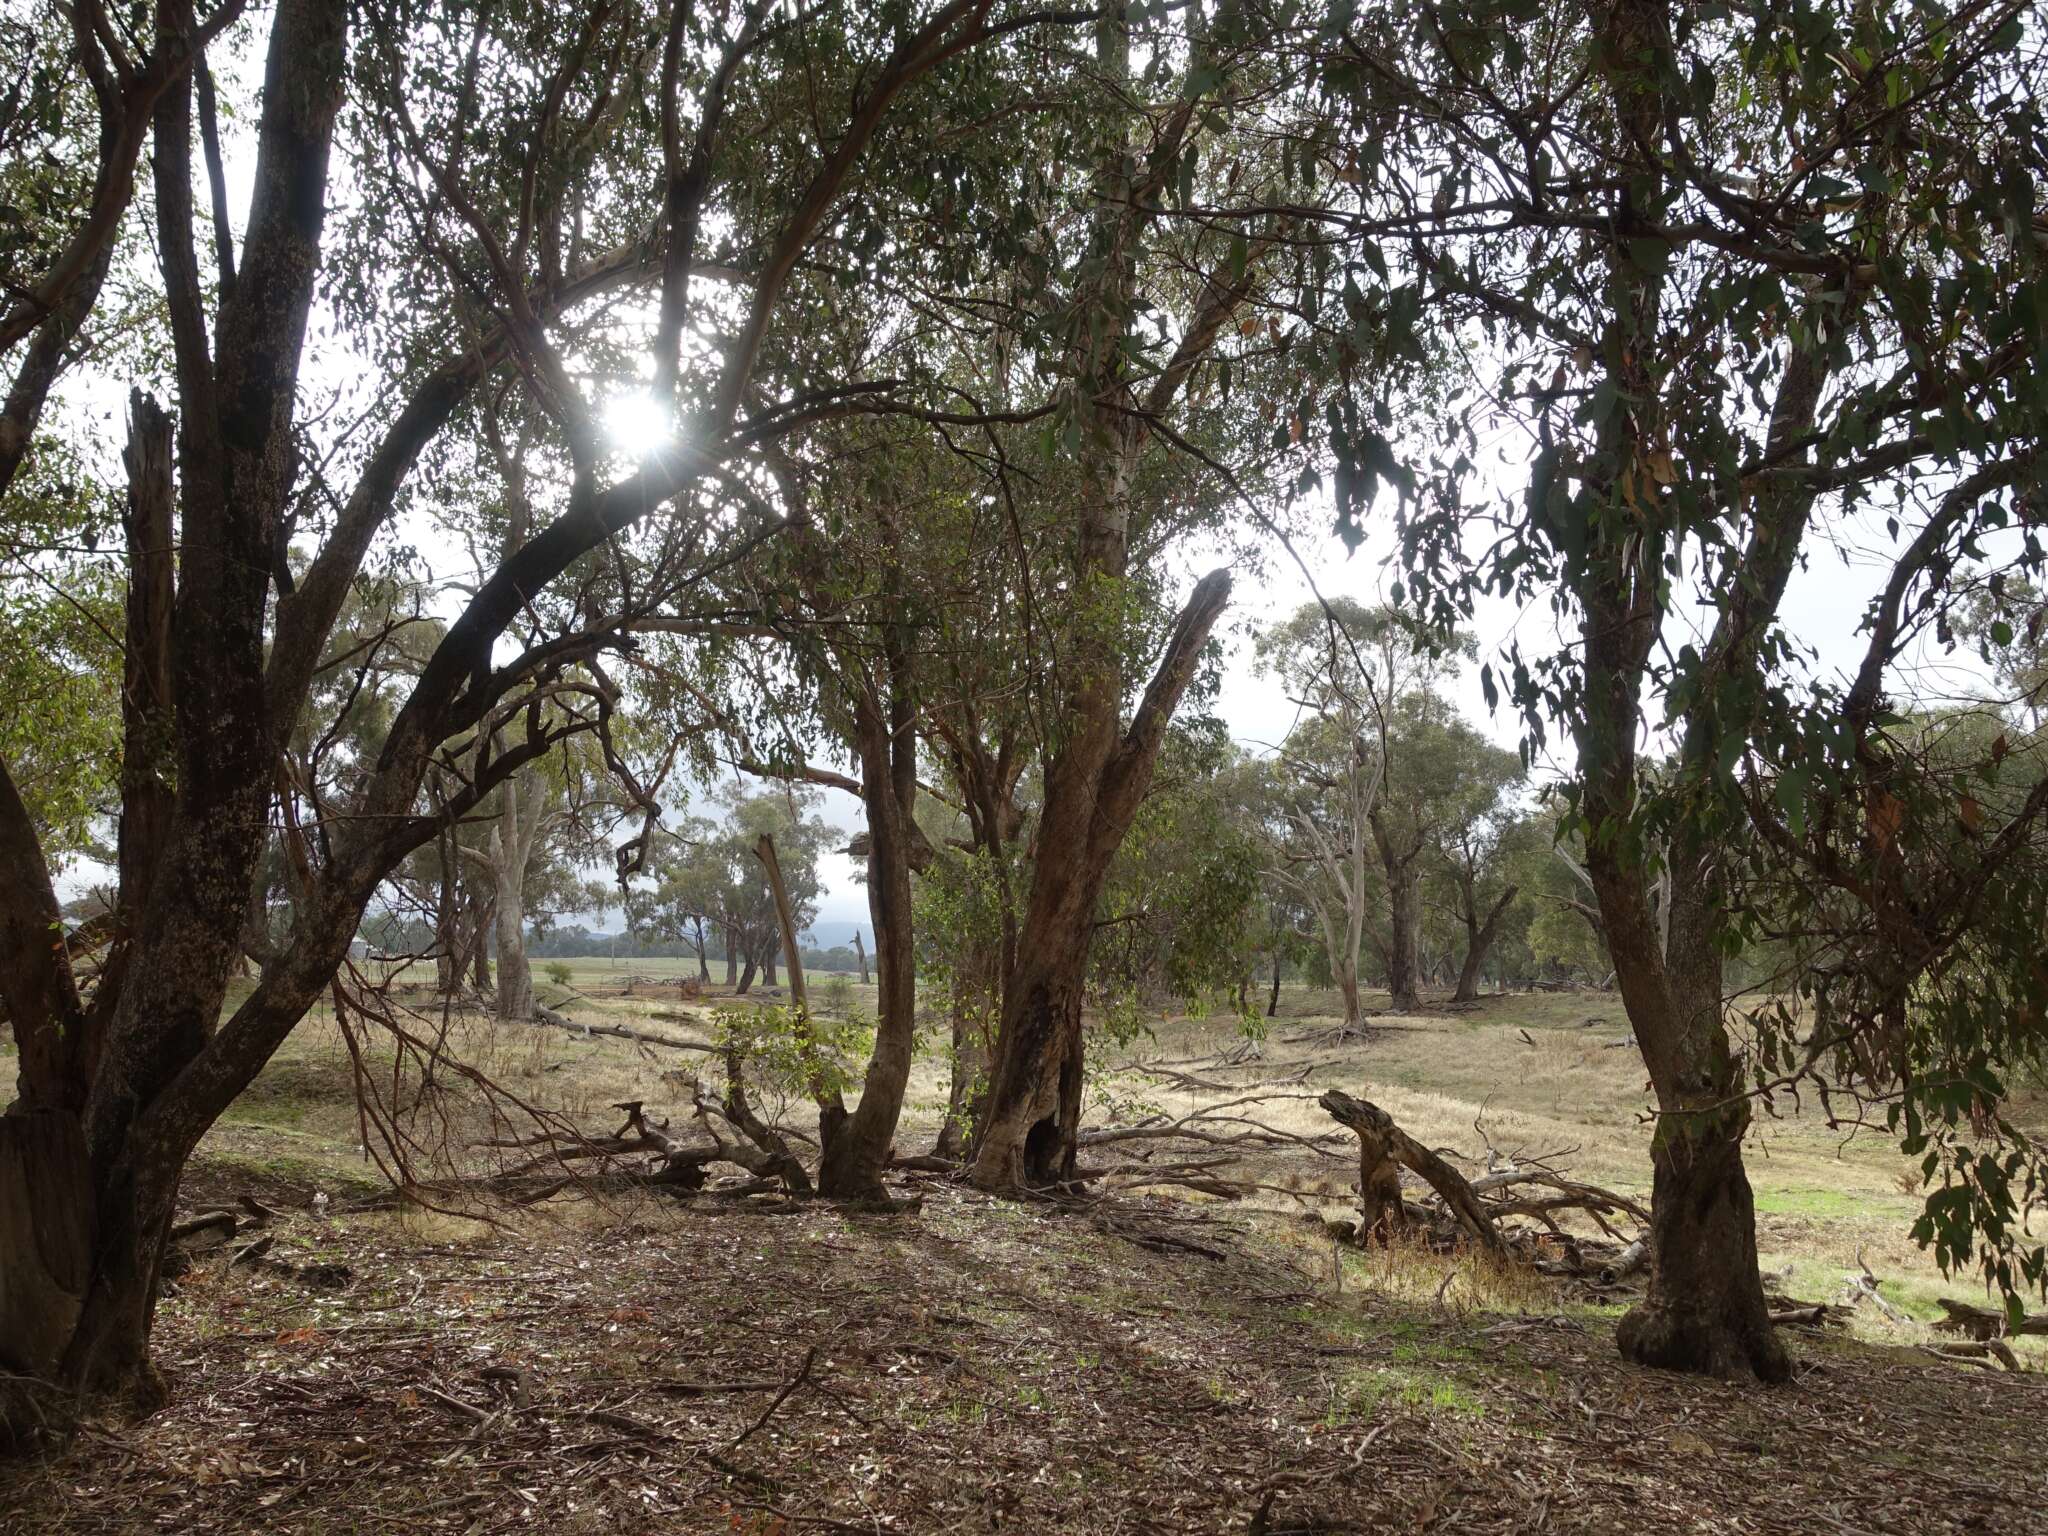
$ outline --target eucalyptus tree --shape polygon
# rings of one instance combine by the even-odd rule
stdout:
[[[1041,225],[1058,254],[1043,290],[1056,301],[1037,318],[1034,362],[1053,386],[1055,409],[1040,434],[1058,457],[1059,576],[1033,592],[1063,591],[1067,609],[1035,636],[1058,662],[1037,681],[1043,789],[972,1178],[991,1191],[1041,1187],[1072,1178],[1083,1088],[1083,999],[1097,902],[1117,849],[1143,801],[1168,726],[1230,596],[1230,571],[1211,571],[1176,605],[1155,590],[1171,565],[1142,563],[1149,512],[1206,509],[1212,526],[1227,526],[1242,497],[1269,489],[1293,433],[1282,423],[1271,441],[1256,422],[1260,403],[1230,394],[1234,368],[1257,336],[1274,338],[1263,354],[1281,391],[1294,381],[1280,315],[1258,324],[1286,216],[1272,210],[1267,160],[1293,127],[1288,56],[1273,45],[1289,19],[1251,6],[1189,11],[1182,35],[1158,35],[1161,14],[1113,9],[1095,19],[1090,78],[1102,93],[1096,107],[1062,140],[1054,168],[1086,167]],[[1210,193],[1251,211],[1245,219],[1207,217],[1196,211]],[[1052,200],[1061,187],[1041,184],[1033,194]]]
[[[1389,978],[1395,1008],[1416,1006],[1426,877],[1443,857],[1447,842],[1475,836],[1476,825],[1500,810],[1503,793],[1522,775],[1518,755],[1493,745],[1459,717],[1442,696],[1424,686],[1395,696],[1388,709],[1384,745],[1386,766],[1381,791],[1367,815],[1387,894]],[[1461,974],[1474,975],[1488,943],[1487,921],[1504,911],[1513,891],[1496,897],[1496,906],[1486,914],[1477,913],[1474,885],[1456,880],[1466,926],[1466,954]],[[1485,851],[1485,838],[1477,837],[1467,856],[1476,860]],[[1460,865],[1476,877],[1476,864]]]
[[[2001,970],[2004,1024],[1934,982],[1995,891],[2000,923],[2039,900],[2027,859],[2043,807],[2031,799],[1950,865],[1901,858],[1947,800],[1894,739],[1888,700],[1911,688],[1900,664],[1954,596],[1957,560],[2005,528],[1998,557],[2024,575],[2038,565],[2043,326],[2036,189],[2043,165],[2039,18],[2026,3],[1755,7],[1477,0],[1332,18],[1323,62],[1331,154],[1356,153],[1324,203],[1355,321],[1387,357],[1423,358],[1415,328],[1455,338],[1473,377],[1399,468],[1411,603],[1448,628],[1483,591],[1551,605],[1561,642],[1548,650],[1527,629],[1499,672],[1535,750],[1560,721],[1578,755],[1564,788],[1620,987],[1657,1096],[1652,1289],[1617,1335],[1625,1356],[1675,1368],[1783,1379],[1790,1363],[1764,1307],[1742,1145],[1755,1092],[1802,1052],[1793,1010],[1730,1016],[1723,966],[1762,921],[1742,904],[1757,863],[1800,872],[1799,888],[1865,909],[1884,938],[1831,983],[1831,1038],[1952,1039],[1989,1084],[2042,979],[2011,957]],[[1929,1153],[1929,1234],[1953,1258],[1960,1229],[1978,1225],[1993,1279],[2012,1279],[2013,1198],[2004,1161],[1966,1154],[1952,1084],[1903,1043],[1890,1054],[1906,1145]],[[1796,573],[1834,540],[1877,559],[1863,654],[1846,689],[1808,663],[1785,607]],[[1333,441],[1346,517],[1357,513],[1363,471],[1388,467],[1383,436]],[[1365,430],[1392,371],[1354,379],[1330,419]],[[1669,762],[1645,750],[1645,710],[1669,742]],[[1650,893],[1670,879],[1668,945]]]
[[[1315,908],[1333,978],[1344,998],[1347,1030],[1360,1022],[1359,957],[1375,907],[1384,899],[1386,968],[1394,1007],[1411,1010],[1419,1003],[1422,860],[1440,816],[1456,796],[1455,765],[1440,751],[1447,729],[1442,701],[1429,691],[1449,663],[1412,635],[1393,612],[1342,599],[1309,604],[1260,635],[1256,652],[1260,668],[1280,685],[1300,717],[1277,753],[1273,772],[1285,787],[1273,877]]]
[[[176,392],[175,570],[130,583],[127,660],[169,686],[135,695],[124,727],[122,835],[114,946],[89,987],[48,937],[58,917],[47,852],[10,771],[0,771],[0,985],[20,1057],[19,1099],[0,1127],[0,1356],[12,1392],[38,1378],[78,1394],[157,1393],[147,1348],[160,1256],[183,1165],[201,1136],[333,981],[372,897],[394,868],[568,736],[589,734],[606,754],[620,690],[609,669],[641,616],[688,612],[706,578],[772,541],[787,519],[763,498],[759,449],[829,402],[890,393],[887,381],[791,377],[789,338],[823,282],[860,293],[862,261],[837,242],[855,195],[926,89],[1001,65],[1009,37],[1068,24],[1059,14],[958,0],[917,7],[554,9],[282,0],[269,19],[252,139],[254,201],[238,221],[210,176],[211,240],[201,237],[192,147],[209,114],[183,72],[155,94],[149,159],[164,338]],[[515,374],[540,402],[550,475],[528,540],[446,594],[446,625],[347,799],[319,819],[290,931],[247,996],[221,1015],[278,788],[277,762],[323,669],[366,665],[329,648],[336,620],[375,549],[406,538],[410,518],[476,439],[484,397]],[[573,361],[603,329],[646,370],[668,429],[626,451],[602,431],[606,401],[587,392]],[[338,412],[308,363],[317,297],[321,342],[374,382],[359,413]],[[210,36],[184,0],[166,0],[141,33],[164,70]],[[7,312],[31,317],[30,345],[51,297],[39,286]],[[118,218],[127,193],[119,155],[102,162],[120,194],[94,204]],[[335,218],[337,155],[353,168],[346,212]],[[438,769],[451,790],[429,803],[423,785]],[[632,110],[651,61],[651,111]],[[135,541],[131,571],[165,545]],[[758,154],[754,134],[774,128],[778,152]],[[805,111],[780,110],[799,80]]]
[[[1452,1001],[1473,1001],[1488,957],[1505,931],[1520,891],[1512,873],[1514,851],[1529,841],[1532,828],[1528,817],[1506,799],[1524,777],[1519,755],[1483,740],[1466,723],[1453,721],[1447,728],[1446,755],[1458,768],[1432,832],[1432,859],[1448,897],[1445,905],[1459,928],[1463,946]]]
[[[1313,915],[1330,978],[1342,996],[1345,1032],[1357,1031],[1363,1020],[1360,961],[1376,893],[1371,881],[1369,813],[1380,786],[1378,745],[1360,729],[1344,731],[1344,721],[1320,714],[1292,730],[1269,770],[1268,814],[1257,821],[1265,845],[1267,881]]]

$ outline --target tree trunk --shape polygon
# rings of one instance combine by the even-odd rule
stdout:
[[[771,988],[777,986],[777,960],[775,951],[771,948],[769,952],[762,958],[762,977],[764,985]]]
[[[1344,1028],[1348,1031],[1358,1031],[1362,1026],[1364,1016],[1359,982],[1355,966],[1339,965],[1333,966],[1334,978],[1342,996],[1344,1011]]]
[[[1414,859],[1387,860],[1390,912],[1390,937],[1388,959],[1391,1006],[1396,1012],[1411,1012],[1420,1007],[1420,933],[1421,907]]]
[[[736,931],[729,923],[723,928],[724,941],[725,986],[738,989],[739,946]],[[751,965],[748,974],[748,980],[751,981]]]
[[[508,870],[502,863],[495,868],[496,885],[497,1015],[504,1020],[529,1021],[534,1017],[534,998],[531,971],[525,947],[523,927],[523,870]]]
[[[870,985],[870,974],[868,960],[861,931],[856,927],[853,937],[859,968],[861,985]]]
[[[1273,970],[1271,988],[1266,1014],[1268,1018],[1276,1017],[1282,983],[1282,954],[1276,947],[1273,953]]]
[[[891,1157],[913,1060],[916,1022],[912,873],[917,752],[916,711],[908,689],[909,635],[893,626],[883,641],[888,713],[872,688],[861,691],[852,702],[869,836],[868,891],[880,978],[875,1039],[857,1108],[828,1126],[824,1114],[819,1189],[827,1197],[879,1202],[886,1199],[882,1178]]]
[[[1088,724],[1065,744],[1049,772],[1031,886],[1013,974],[1006,979],[996,1061],[972,1177],[979,1188],[1014,1191],[1065,1182],[1073,1177],[1082,1092],[1082,1007],[1086,965],[1100,886],[1147,788],[1168,724],[1230,594],[1230,575],[1221,569],[1203,578],[1192,594],[1128,731],[1117,736],[1120,689],[1095,688],[1079,706]]]
[[[1769,1383],[1789,1379],[1791,1361],[1768,1314],[1759,1276],[1753,1197],[1740,1151],[1749,1116],[1744,1101],[1716,1110],[1663,1115],[1651,1147],[1654,1173],[1648,1295],[1622,1319],[1615,1336],[1622,1356],[1639,1364],[1730,1378],[1751,1374]]]
[[[490,956],[493,915],[492,904],[488,899],[478,896],[474,901],[470,957],[473,968],[473,984],[480,997],[490,995],[492,988],[492,974]]]
[[[958,1161],[969,1155],[985,1101],[991,1057],[991,1023],[999,1016],[1000,1002],[996,990],[1001,968],[999,956],[984,944],[972,943],[954,967],[950,1011],[951,1040],[949,1102],[933,1151],[938,1156]]]
[[[435,945],[436,995],[445,999],[460,990],[461,972],[458,877],[450,836],[444,835],[439,841],[441,875],[436,884]]]
[[[708,985],[711,979],[706,950],[705,927],[703,919],[700,915],[695,920],[694,943],[699,966],[699,981]]]
[[[45,1380],[55,1379],[65,1343],[75,1331],[92,1265],[94,1193],[82,1126],[76,1113],[55,1107],[24,1111],[19,1106],[0,1118],[0,1272],[0,1373]],[[0,1412],[0,1437],[4,1437],[8,1414]]]
[[[1468,941],[1453,1000],[1457,1002],[1475,1001],[1478,996],[1484,962],[1498,935],[1500,921],[1517,894],[1518,888],[1510,885],[1481,923],[1468,903],[1465,917]]]
[[[745,957],[744,966],[739,975],[735,988],[735,995],[746,995],[750,989],[756,976],[756,963],[754,957],[750,954]],[[728,967],[729,975],[732,967],[729,959]]]

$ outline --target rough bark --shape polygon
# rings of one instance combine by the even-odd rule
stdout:
[[[8,1257],[0,1266],[0,1372],[42,1379],[55,1376],[65,1342],[71,1337],[82,1309],[94,1246],[92,1178],[81,1125],[76,1114],[55,1108],[16,1109],[0,1118],[0,1253]]]
[[[1771,1322],[1759,1277],[1753,1197],[1740,1152],[1749,1117],[1744,1104],[1721,1110],[1663,1115],[1652,1145],[1654,1180],[1649,1248],[1651,1276],[1647,1297],[1621,1320],[1616,1337],[1621,1354],[1639,1364],[1728,1378],[1750,1375],[1770,1383],[1789,1379],[1791,1361]]]
[[[854,732],[869,839],[867,884],[879,979],[875,1039],[857,1106],[824,1136],[819,1174],[820,1193],[833,1198],[873,1201],[886,1199],[881,1176],[889,1165],[913,1059],[916,1021],[912,872],[916,834],[916,712],[908,680],[911,636],[892,625],[884,644],[882,688],[862,687],[853,700]]]
[[[1359,1136],[1361,1143],[1362,1194],[1381,1204],[1389,1200],[1400,1211],[1398,1176],[1393,1174],[1393,1164],[1407,1166],[1428,1182],[1463,1228],[1484,1251],[1498,1259],[1505,1251],[1498,1231],[1469,1182],[1438,1155],[1406,1134],[1381,1107],[1333,1089],[1319,1099],[1324,1110]]]
[[[1082,1089],[1082,992],[1095,908],[1109,865],[1147,788],[1171,716],[1193,675],[1202,648],[1229,599],[1230,575],[1219,569],[1203,579],[1191,595],[1128,733],[1093,750],[1089,739],[1100,730],[1104,708],[1112,733],[1116,720],[1116,696],[1096,697],[1083,714],[1089,726],[1067,742],[1050,770],[1030,894],[1012,975],[1007,978],[994,1067],[974,1170],[975,1183],[992,1191],[1039,1188],[1073,1178]]]

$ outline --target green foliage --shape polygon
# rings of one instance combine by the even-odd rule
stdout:
[[[873,1025],[850,1017],[829,1019],[787,1006],[735,1004],[713,1009],[712,1043],[721,1049],[736,1048],[745,1062],[749,1080],[789,1099],[810,1095],[814,1084],[829,1092],[847,1093],[859,1089],[858,1070],[873,1049]]]
[[[1091,985],[1101,999],[1104,1028],[1122,1044],[1134,1037],[1144,1000],[1169,996],[1190,1013],[1204,1012],[1219,995],[1233,998],[1253,967],[1258,941],[1261,853],[1231,800],[1232,772],[1239,753],[1214,729],[1177,727],[1168,737],[1152,787],[1120,849],[1098,905],[1096,933],[1091,956]]]
[[[2012,738],[1947,757],[1908,717],[1914,655],[1957,648],[1958,621],[2011,690],[2030,696],[2033,613],[2013,614],[2048,559],[2040,528],[2048,305],[2036,232],[2048,63],[2036,19],[2021,6],[1541,7],[1487,1],[1371,12],[1320,68],[1334,135],[1358,148],[1347,208],[1401,223],[1402,244],[1355,241],[1340,258],[1360,337],[1328,337],[1332,354],[1376,339],[1395,366],[1364,372],[1327,414],[1342,520],[1363,513],[1356,486],[1385,476],[1383,444],[1357,431],[1408,375],[1429,375],[1428,334],[1454,334],[1473,363],[1474,381],[1403,448],[1401,608],[1449,635],[1485,597],[1550,611],[1556,646],[1529,619],[1480,673],[1483,690],[1522,717],[1526,764],[1562,729],[1578,749],[1559,786],[1566,829],[1622,881],[1685,870],[1720,955],[1775,968],[1781,997],[1748,1017],[1752,1091],[1815,1090],[1882,1106],[1934,1187],[1918,1233],[1947,1264],[1976,1263],[1996,1285],[2041,1284],[2045,1261],[2020,1219],[2040,1176],[2037,1151],[2011,1123],[2006,1082],[2048,1032],[2048,972],[2035,961],[2048,913],[2048,796]],[[1833,538],[1848,577],[1868,582],[1860,665],[1818,668],[1782,608],[1789,583]],[[1529,474],[1501,478],[1488,460],[1504,439],[1528,444]],[[1536,939],[1566,955],[1555,909]]]
[[[824,1012],[842,1021],[850,1020],[854,1005],[853,984],[851,978],[842,973],[828,976],[821,989],[821,1007]]]
[[[552,983],[558,987],[569,987],[573,974],[573,969],[566,961],[552,960],[545,963],[542,969]]]

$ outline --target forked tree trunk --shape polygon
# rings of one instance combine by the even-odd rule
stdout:
[[[699,981],[708,985],[712,979],[708,964],[704,923],[701,916],[695,920],[694,942],[699,968]]]
[[[1146,791],[1170,717],[1191,679],[1202,648],[1229,599],[1230,575],[1221,569],[1203,578],[1191,595],[1130,728],[1119,740],[1115,735],[1120,690],[1097,688],[1081,703],[1095,717],[1067,744],[1049,772],[1029,897],[1012,974],[1005,981],[1002,1017],[973,1178],[985,1190],[1022,1190],[1067,1182],[1073,1177],[1083,1084],[1082,1006],[1084,981],[1097,901],[1111,862]]]
[[[1583,618],[1585,676],[1575,729],[1589,830],[1587,864],[1617,982],[1657,1096],[1661,1119],[1653,1143],[1652,1276],[1648,1295],[1616,1332],[1623,1355],[1644,1364],[1781,1381],[1790,1374],[1790,1358],[1769,1322],[1756,1263],[1753,1202],[1740,1156],[1747,1115],[1743,1072],[1725,1023],[1717,915],[1725,826],[1660,842],[1669,880],[1661,914],[1651,901],[1655,842],[1639,806],[1639,734],[1643,689],[1660,633],[1664,554],[1651,541],[1607,524],[1608,511],[1629,500],[1622,488],[1649,456],[1648,430],[1662,425],[1666,350],[1658,326],[1667,277],[1625,203],[1607,248],[1605,284],[1622,295],[1598,340],[1608,388],[1645,409],[1612,412],[1599,424],[1593,452],[1574,466],[1580,503],[1571,514],[1600,533],[1573,564]],[[1754,525],[1693,679],[1676,769],[1681,783],[1707,784],[1727,741],[1748,737],[1763,689],[1756,668],[1799,552],[1816,494],[1795,478],[1756,488],[1749,506]],[[1595,59],[1613,99],[1618,153],[1644,198],[1635,208],[1658,206],[1667,167],[1654,150],[1670,113],[1671,39],[1668,8],[1632,0],[1598,12]],[[1772,460],[1801,462],[1829,368],[1817,344],[1793,349],[1781,376],[1766,445]],[[1844,316],[1833,310],[1810,334],[1839,331]],[[1838,289],[1814,294],[1816,306],[1841,297]]]
[[[1477,918],[1468,892],[1465,914],[1467,944],[1454,995],[1454,1002],[1469,1002],[1477,999],[1485,960],[1498,936],[1501,919],[1518,893],[1518,888],[1510,884],[1482,922]]]
[[[1244,303],[1257,276],[1245,259],[1205,277],[1195,312],[1168,365],[1140,385],[1128,372],[1129,342],[1137,333],[1138,256],[1157,201],[1139,185],[1143,165],[1175,159],[1192,116],[1174,118],[1143,158],[1125,140],[1138,129],[1134,112],[1121,133],[1104,133],[1093,171],[1097,197],[1087,241],[1086,277],[1071,297],[1064,340],[1081,442],[1070,575],[1085,615],[1069,636],[1060,741],[1047,766],[1035,865],[1011,974],[1006,978],[997,1056],[972,1178],[983,1189],[1013,1191],[1068,1180],[1073,1173],[1082,1084],[1081,993],[1097,900],[1109,866],[1147,787],[1168,724],[1230,593],[1229,572],[1214,571],[1195,586],[1128,729],[1122,725],[1127,688],[1119,624],[1104,621],[1121,607],[1128,572],[1130,519],[1151,424],[1169,414],[1193,370]],[[1108,81],[1129,80],[1132,67],[1130,17],[1112,9],[1095,20],[1095,63]]]

